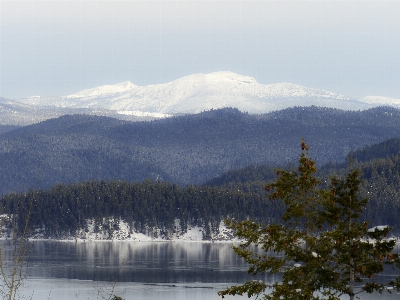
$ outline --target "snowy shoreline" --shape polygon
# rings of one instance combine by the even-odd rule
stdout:
[[[100,229],[93,220],[88,220],[85,228],[79,229],[73,234],[69,234],[59,237],[51,237],[46,236],[43,229],[37,229],[27,237],[29,241],[51,241],[74,242],[89,242],[93,241],[98,242],[102,241],[135,242],[187,242],[210,243],[222,243],[241,242],[238,238],[234,236],[233,232],[221,221],[217,232],[209,232],[207,236],[204,226],[190,226],[185,230],[181,229],[179,219],[175,220],[174,230],[163,230],[159,228],[146,228],[147,234],[136,232],[129,224],[122,220],[118,220],[110,219],[111,223],[118,225],[114,228]],[[11,231],[6,235],[4,230],[0,240],[11,240],[12,236]]]
[[[111,218],[104,218],[103,224],[112,224],[112,226],[99,228],[99,224],[92,220],[87,220],[85,226],[72,234],[58,235],[60,236],[46,236],[44,228],[37,229],[27,237],[29,241],[81,242],[79,243],[88,242],[156,242],[180,243],[184,242],[205,243],[240,243],[245,241],[236,237],[231,229],[225,226],[224,222],[221,221],[218,228],[211,229],[209,224],[201,226],[195,225],[188,225],[185,231],[181,228],[179,219],[175,219],[174,230],[169,230],[153,227],[146,228],[146,234],[135,231],[132,226],[123,220]],[[13,237],[12,231],[2,228],[0,236],[0,241],[12,241]],[[376,226],[368,230],[370,231],[381,230],[387,226]],[[389,238],[396,240],[396,244],[400,244],[400,236],[393,236]]]

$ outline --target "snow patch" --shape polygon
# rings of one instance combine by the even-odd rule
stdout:
[[[387,225],[382,225],[380,226],[376,226],[372,228],[368,229],[367,233],[368,232],[370,232],[383,231],[388,228],[390,227]]]
[[[124,82],[112,85],[105,85],[89,89],[86,89],[77,93],[64,97],[66,98],[71,98],[92,97],[96,97],[109,94],[125,92],[133,89],[137,86],[128,81],[127,81],[125,82]]]
[[[193,227],[188,229],[186,232],[179,236],[179,235],[174,238],[173,240],[195,241],[202,241],[203,239],[203,228],[201,227],[195,226]]]
[[[313,252],[311,253],[314,258],[317,258],[321,256],[315,252]]]
[[[173,116],[169,114],[155,113],[146,112],[138,111],[131,111],[125,110],[123,111],[117,111],[118,114],[134,116],[140,117],[144,117],[161,118],[168,118]]]

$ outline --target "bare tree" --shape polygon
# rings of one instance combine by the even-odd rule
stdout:
[[[12,300],[21,299],[21,297],[18,293],[19,288],[23,285],[27,275],[26,262],[26,258],[31,248],[31,244],[28,238],[29,226],[33,202],[32,200],[26,212],[24,210],[25,219],[20,229],[17,222],[18,216],[18,209],[25,209],[18,202],[17,209],[12,215],[11,213],[3,218],[3,226],[1,236],[6,235],[7,239],[5,243],[0,244],[0,294],[3,299]],[[7,254],[10,253],[10,259],[7,259]],[[3,229],[8,230],[5,233]]]

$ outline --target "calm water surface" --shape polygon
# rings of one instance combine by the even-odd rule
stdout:
[[[26,284],[23,288],[23,296],[30,296],[33,300],[54,299],[58,300],[81,299],[108,299],[110,294],[116,294],[126,299],[171,299],[175,300],[192,299],[205,299],[210,300],[219,299],[217,292],[229,286],[247,281],[255,277],[246,274],[247,264],[232,251],[231,244],[211,243],[141,242],[57,242],[39,241],[34,243],[28,259]],[[361,294],[361,299],[400,299],[400,295],[396,291],[392,294],[376,295]],[[257,278],[267,281],[272,282],[275,278],[266,276]],[[225,298],[232,299],[249,299],[238,296]],[[4,260],[11,259],[5,251]],[[395,274],[385,274],[390,276]]]

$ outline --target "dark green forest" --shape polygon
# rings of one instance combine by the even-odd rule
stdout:
[[[111,231],[119,225],[105,221],[110,218],[123,220],[130,224],[132,230],[150,235],[154,233],[151,228],[161,228],[161,235],[168,237],[175,229],[175,219],[180,219],[180,227],[184,230],[189,226],[199,225],[205,228],[203,234],[205,239],[210,239],[211,233],[217,233],[221,221],[227,217],[241,220],[250,218],[258,222],[279,222],[283,207],[279,202],[270,202],[263,187],[275,178],[274,168],[266,165],[255,166],[251,165],[245,168],[230,171],[202,185],[181,187],[176,184],[159,181],[146,180],[142,182],[131,183],[124,181],[89,181],[67,185],[59,184],[48,190],[31,190],[30,192],[5,195],[0,201],[4,213],[18,213],[19,227],[23,226],[28,211],[31,217],[30,229],[41,229],[45,236],[58,238],[68,235],[73,235],[76,230],[85,227],[87,219],[95,220],[97,230]],[[400,168],[399,139],[395,138],[349,153],[351,162],[337,164],[331,163],[319,168],[318,175],[323,182],[327,182],[331,174],[344,175],[350,167],[362,170],[361,196],[370,198],[369,204],[363,214],[362,220],[370,221],[370,227],[383,224],[394,226],[394,233],[400,233]],[[289,164],[285,169],[294,169]]]
[[[280,207],[273,206],[266,198],[263,189],[251,191],[245,191],[214,187],[189,186],[182,188],[175,184],[163,182],[153,182],[148,180],[141,183],[131,183],[119,181],[94,181],[68,185],[58,185],[47,191],[40,190],[22,194],[12,194],[2,197],[1,202],[4,213],[18,213],[18,227],[23,229],[28,213],[30,217],[30,231],[36,228],[42,229],[45,236],[58,238],[72,234],[77,230],[86,226],[85,220],[90,219],[95,220],[97,229],[112,231],[117,224],[110,224],[103,220],[113,218],[123,220],[130,224],[132,230],[151,235],[151,228],[156,227],[161,228],[164,236],[174,231],[174,220],[179,218],[181,227],[184,232],[189,225],[196,225],[205,227],[204,238],[208,239],[211,232],[216,232],[221,221],[228,216],[238,219],[249,217],[255,220],[262,221],[269,219],[276,219],[280,212]]]

